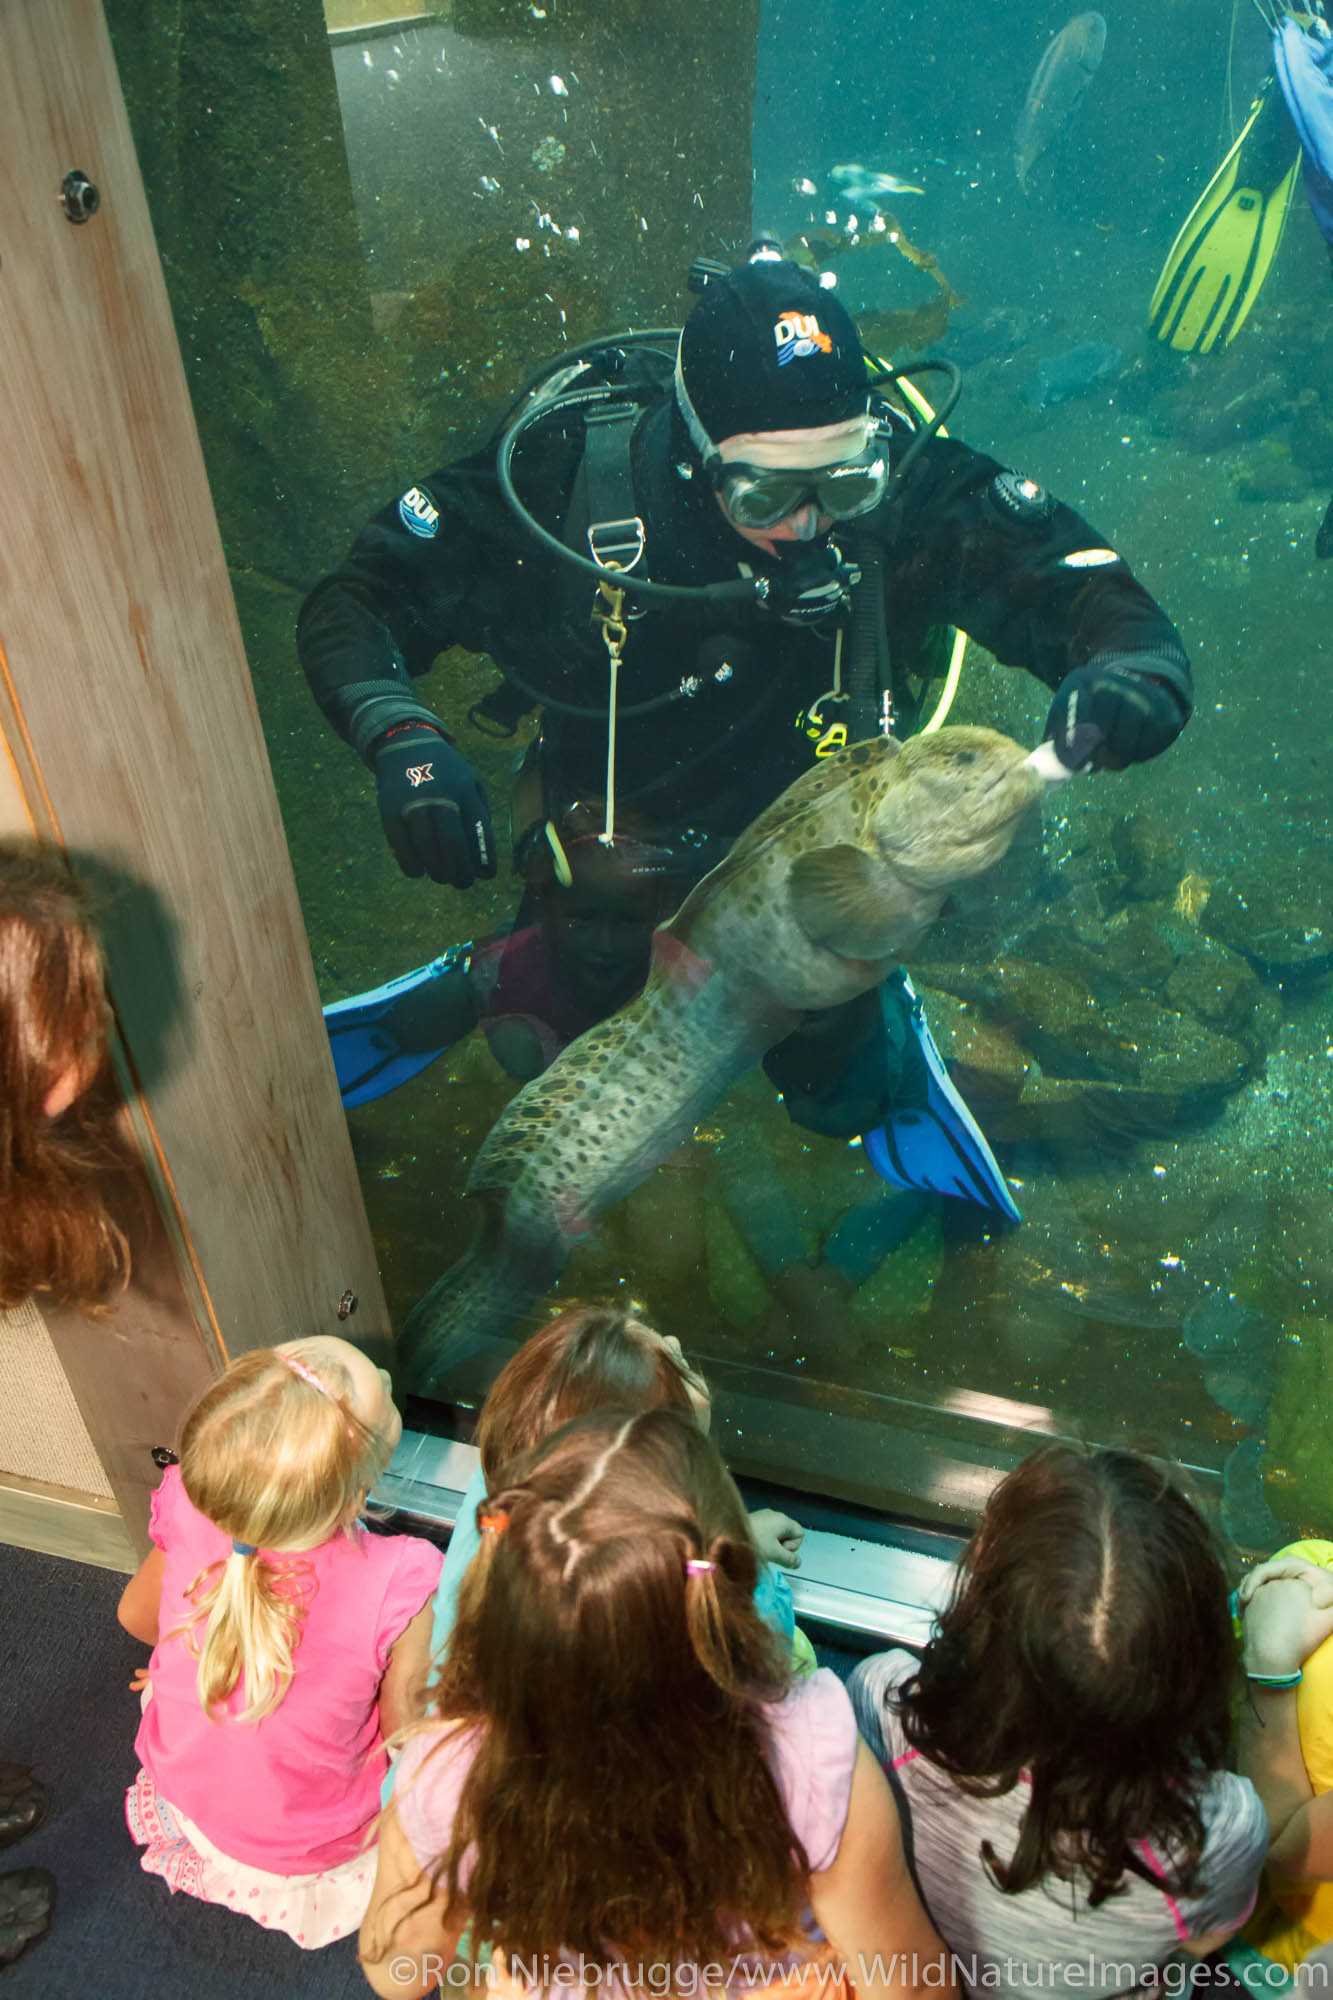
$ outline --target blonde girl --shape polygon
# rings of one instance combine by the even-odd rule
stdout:
[[[402,1432],[385,1373],[343,1340],[314,1337],[243,1355],[197,1401],[183,1425],[179,1466],[169,1467],[155,1496],[149,1530],[155,1547],[123,1595],[117,1616],[131,1634],[154,1646],[136,1749],[142,1768],[127,1796],[127,1818],[145,1869],[204,1901],[222,1903],[312,1949],[356,1929],[370,1893],[378,1794],[388,1761],[384,1740],[413,1714],[429,1666],[429,1635],[441,1554],[416,1536],[370,1534],[358,1519]]]

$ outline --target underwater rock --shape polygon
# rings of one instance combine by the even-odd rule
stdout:
[[[914,1323],[927,1310],[944,1258],[939,1215],[934,1213],[906,1240],[852,1296],[849,1302],[850,1324],[881,1351],[893,1349],[900,1359],[910,1359],[910,1353],[900,1351],[913,1346]]]
[[[707,1267],[708,1295],[714,1307],[730,1325],[747,1328],[758,1324],[769,1310],[771,1300],[757,1261],[735,1227],[725,1209],[717,1204],[709,1204],[704,1213],[703,1228]]]
[[[629,1271],[649,1273],[659,1267],[697,1269],[704,1260],[706,1245],[706,1217],[697,1174],[681,1168],[663,1171],[634,1191],[624,1205],[624,1224],[629,1247]]]
[[[1136,1080],[1141,1067],[1138,1046],[1126,1042],[1109,1023],[1109,1015],[1085,985],[1050,965],[1019,959],[998,961],[988,978],[997,1014],[1045,1068],[1067,1077],[1089,1076],[1094,1078]]]
[[[1182,1325],[1181,1340],[1186,1349],[1203,1363],[1204,1386],[1209,1396],[1226,1414],[1258,1431],[1265,1425],[1273,1383],[1273,1364],[1279,1334],[1269,1320],[1230,1295],[1218,1294],[1206,1297],[1188,1311]]]
[[[1178,833],[1171,825],[1150,811],[1116,819],[1112,829],[1112,848],[1129,896],[1136,900],[1151,901],[1170,898],[1186,871]]]
[[[1178,1098],[1182,1104],[1199,1106],[1215,1101],[1239,1086],[1250,1068],[1250,1054],[1238,1041],[1219,1033],[1190,1014],[1164,1007],[1142,995],[1105,1009],[1106,1028],[1135,1059],[1135,1080],[1147,1090]]]
[[[1333,476],[1333,405],[1326,409],[1316,397],[1308,401],[1303,397],[1299,423],[1293,426],[1291,444],[1292,461],[1310,476],[1312,483],[1324,487]]]
[[[1237,500],[1246,503],[1273,504],[1293,503],[1306,499],[1313,489],[1314,481],[1310,472],[1296,465],[1288,453],[1263,454],[1238,470],[1235,489]]]
[[[1333,969],[1333,868],[1319,857],[1303,857],[1292,878],[1277,881],[1256,869],[1238,874],[1234,881],[1215,890],[1201,919],[1201,928],[1211,937],[1244,956],[1263,979],[1278,985],[1321,977]]]
[[[1033,1064],[1014,1035],[999,1023],[989,1020],[976,1006],[949,993],[925,989],[923,996],[934,1039],[968,1102],[985,1122],[991,1108],[1016,1103],[1029,1076],[1033,1073]]]
[[[1329,1447],[1329,1383],[1333,1375],[1333,1320],[1303,1316],[1287,1323],[1287,1338],[1279,1344],[1276,1360],[1277,1380],[1269,1413],[1267,1470],[1269,1489],[1276,1507],[1304,1534],[1327,1534],[1333,1519],[1333,1454]]]
[[[1205,1023],[1221,1030],[1240,1033],[1249,1025],[1262,990],[1257,976],[1243,956],[1212,940],[1201,940],[1201,948],[1188,952],[1178,962],[1165,983],[1164,997],[1173,1008],[1187,1010]]]
[[[1107,930],[1110,964],[1126,989],[1138,988],[1156,992],[1165,986],[1177,963],[1178,952],[1161,925],[1162,912],[1144,904],[1134,904],[1112,919]]]

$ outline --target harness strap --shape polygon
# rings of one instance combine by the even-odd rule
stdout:
[[[595,560],[605,566],[630,569],[642,554],[645,541],[644,524],[637,511],[631,466],[630,445],[640,410],[637,405],[621,403],[592,412],[586,417],[583,471],[588,518],[587,540]]]

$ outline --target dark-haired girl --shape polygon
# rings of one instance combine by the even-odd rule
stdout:
[[[411,2000],[434,1990],[470,1923],[469,1956],[491,1947],[490,1984],[504,1998],[566,1986],[632,1994],[695,1994],[704,1983],[754,1995],[768,1984],[871,1995],[954,1990],[905,1866],[896,1808],[882,1772],[861,1742],[845,1689],[827,1670],[793,1682],[788,1654],[754,1609],[757,1557],[744,1509],[718,1454],[688,1414],[603,1412],[567,1425],[507,1472],[482,1513],[482,1551],[463,1580],[457,1625],[433,1692],[436,1715],[403,1749],[394,1800],[382,1825],[375,1887],[361,1934],[362,1963],[377,1994]]]
[[[1151,1969],[1178,1949],[1203,1956],[1239,1927],[1253,1905],[1266,1839],[1264,1813],[1250,1784],[1226,1770],[1237,1656],[1222,1568],[1203,1519],[1159,1464],[1134,1452],[1052,1446],[1039,1450],[997,1487],[961,1563],[952,1600],[921,1659],[899,1651],[862,1661],[849,1683],[862,1732],[894,1775],[910,1825],[917,1876],[927,1907],[970,1984],[1015,1995],[1034,1988],[1107,1996],[1151,1979]]]

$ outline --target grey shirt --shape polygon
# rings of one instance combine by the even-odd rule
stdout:
[[[1123,1891],[1091,1908],[1083,1882],[1050,1877],[1017,1895],[1003,1893],[989,1877],[980,1850],[987,1839],[1002,1861],[1014,1854],[1027,1804],[1027,1788],[1022,1782],[996,1798],[971,1798],[907,1744],[891,1697],[917,1665],[913,1655],[899,1650],[866,1659],[848,1682],[861,1733],[888,1769],[899,1794],[920,1892],[936,1927],[954,1955],[958,1979],[967,1988],[1030,1999],[1035,1992],[1104,2000],[1144,1984],[1181,1943],[1240,1926],[1253,1906],[1268,1839],[1265,1813],[1250,1782],[1226,1771],[1204,1778],[1198,1800],[1206,1835],[1197,1894],[1176,1898],[1129,1874]],[[1167,1857],[1145,1841],[1140,1855],[1150,1868],[1162,1869]]]

